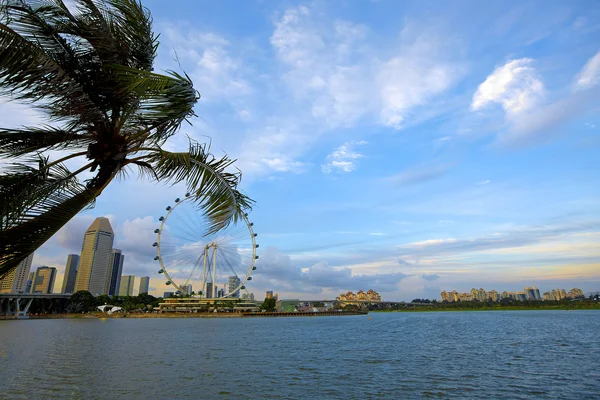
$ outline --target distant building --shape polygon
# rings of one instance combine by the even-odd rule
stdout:
[[[111,280],[111,267],[110,263],[114,238],[114,234],[108,218],[100,217],[95,219],[85,233],[82,248],[75,286],[75,291],[86,290],[95,295],[108,294]]]
[[[79,262],[79,255],[73,254],[68,255],[63,281],[61,293],[65,294],[70,293],[74,293],[76,278],[77,270]]]
[[[120,284],[124,261],[124,256],[120,249],[112,249],[111,253],[111,257],[109,262],[110,270],[110,281],[108,291],[108,295],[112,296],[114,295],[118,295],[118,291]]]
[[[151,279],[147,276],[143,277],[141,277],[140,280],[139,290],[138,294],[147,293],[149,292],[149,279]]]
[[[132,296],[134,287],[135,276],[131,275],[125,275],[121,277],[121,280],[118,293],[119,296]]]
[[[582,290],[577,288],[572,288],[568,293],[568,297],[573,298],[577,298],[584,297],[584,294]]]
[[[30,272],[28,276],[25,292],[26,293],[31,293],[31,289],[33,280],[35,275],[35,272]]]
[[[5,275],[0,281],[0,293],[22,293],[26,292],[27,282],[28,275],[29,275],[33,258],[33,253],[32,253],[17,265],[17,267]]]
[[[182,294],[187,295],[191,295],[192,291],[192,286],[191,284],[187,284],[185,285],[180,285],[180,289]]]
[[[32,284],[31,293],[51,294],[53,291],[56,275],[56,268],[45,266],[37,268]]]
[[[164,292],[163,295],[163,299],[166,298],[172,297],[174,294],[174,292]]]
[[[213,286],[212,282],[207,282],[206,285],[206,293],[204,293],[204,297],[207,298],[214,298],[213,287]]]
[[[538,289],[534,286],[530,287],[525,287],[524,289],[524,293],[527,301],[528,300],[542,300],[542,298]]]
[[[234,297],[239,298],[240,295],[239,290],[235,290],[240,286],[241,280],[236,276],[229,276],[228,281],[228,291],[227,293],[231,294],[230,297]]]
[[[273,292],[274,291],[266,291],[266,297],[267,299],[272,298],[274,297]]]

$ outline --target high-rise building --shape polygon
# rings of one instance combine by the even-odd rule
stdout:
[[[215,295],[213,291],[213,286],[212,282],[207,282],[206,285],[206,293],[204,293],[204,297],[207,298],[214,298],[215,296]]]
[[[117,295],[120,284],[123,266],[124,259],[124,255],[120,249],[112,249],[111,256],[109,263],[111,272],[110,273],[110,280],[108,292],[109,296]]]
[[[94,295],[107,294],[109,287],[111,275],[110,261],[112,252],[112,247],[114,239],[114,234],[108,218],[100,217],[95,219],[85,233],[82,248],[78,271],[76,279],[75,291],[86,290]]]
[[[134,286],[135,276],[131,275],[125,275],[121,277],[121,280],[118,293],[119,293],[119,296],[132,296],[133,294],[133,290]]]
[[[28,278],[26,286],[25,293],[31,293],[31,290],[33,281],[35,274],[35,272],[30,272],[28,276]]]
[[[24,293],[26,290],[28,274],[29,275],[33,258],[33,253],[32,253],[18,264],[17,267],[5,275],[0,281],[0,293]]]
[[[274,297],[273,295],[273,291],[266,291],[266,298],[268,299]]]
[[[234,275],[235,276],[229,276],[228,281],[228,293],[231,293],[230,297],[240,298],[239,297],[239,290],[236,291],[241,282],[239,278],[238,277]]]
[[[180,286],[181,292],[182,294],[187,295],[191,295],[192,291],[192,285],[190,284],[185,284],[187,285],[182,285]]]
[[[138,294],[147,293],[149,292],[149,279],[151,279],[147,276],[143,277],[141,277],[140,280],[139,290]],[[189,285],[190,287],[191,290],[191,285]]]
[[[73,254],[68,255],[61,292],[64,293],[74,293],[77,270],[79,262],[79,255]]]
[[[48,294],[53,293],[53,291],[56,275],[56,268],[45,266],[37,268],[32,284],[31,292],[34,293]]]

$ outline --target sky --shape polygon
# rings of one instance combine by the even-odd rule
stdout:
[[[197,116],[166,144],[169,149],[185,150],[189,138],[210,143],[213,154],[234,157],[243,175],[241,189],[257,202],[249,216],[254,223],[260,258],[248,290],[263,299],[265,290],[274,290],[281,298],[330,299],[341,292],[374,289],[386,300],[439,299],[440,290],[467,291],[474,288],[517,291],[534,284],[542,291],[578,287],[587,292],[600,290],[600,9],[598,1],[340,1],[179,1],[169,4],[158,0],[145,0],[161,38],[155,71],[187,71],[202,96],[195,109]],[[96,216],[108,216],[116,233],[115,246],[125,253],[124,274],[151,276],[151,293],[161,295],[166,289],[154,260],[154,231],[165,208],[186,191],[132,176],[110,185],[98,200],[95,208],[76,217],[35,253],[33,266],[48,265],[59,268],[56,288],[60,288],[67,253],[80,253],[83,233]],[[0,106],[3,127],[43,122],[43,117],[27,106],[3,102]]]

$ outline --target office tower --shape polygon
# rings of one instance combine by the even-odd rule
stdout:
[[[140,280],[139,290],[138,294],[147,293],[148,293],[149,289],[149,279],[151,279],[147,276],[143,277],[141,277]],[[191,290],[191,285],[189,285],[190,287]]]
[[[215,296],[215,294],[213,292],[213,286],[212,282],[207,282],[206,285],[206,289],[205,298],[214,298]]]
[[[56,276],[56,268],[45,266],[37,268],[32,284],[31,293],[51,294],[53,292],[54,284]]]
[[[135,276],[131,275],[125,275],[121,277],[121,280],[118,293],[119,296],[132,296],[133,294],[133,290],[134,286]]]
[[[273,291],[266,291],[266,298],[268,299],[274,297],[273,295]]]
[[[181,292],[181,294],[187,295],[191,295],[192,291],[192,285],[190,284],[185,284],[187,285],[182,285],[180,286]]]
[[[31,293],[32,284],[35,274],[35,272],[30,272],[28,276],[27,284],[26,286],[25,293]]]
[[[61,293],[74,293],[75,283],[78,265],[79,263],[79,255],[74,254],[70,254],[68,257],[65,269],[64,277],[62,285]]]
[[[121,278],[124,260],[124,256],[120,249],[112,249],[111,256],[109,263],[111,272],[110,273],[110,282],[108,292],[109,296],[118,295],[118,289],[120,285]]]
[[[5,275],[0,281],[0,293],[23,293],[26,291],[27,283],[27,278],[29,274],[33,258],[33,253],[32,253],[17,265],[17,267]]]
[[[228,293],[233,293],[231,296],[229,297],[233,297],[238,298],[239,296],[239,290],[237,290],[234,294],[234,290],[239,286],[241,281],[240,280],[237,276],[229,276],[228,281]]]
[[[79,266],[76,278],[75,291],[86,290],[94,295],[107,294],[110,282],[111,273],[110,262],[114,238],[114,234],[108,218],[100,217],[95,219],[86,232],[85,231],[80,259]]]

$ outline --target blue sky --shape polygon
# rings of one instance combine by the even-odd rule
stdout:
[[[196,108],[198,117],[167,145],[172,149],[184,149],[189,136],[201,141],[211,140],[213,152],[238,159],[237,165],[243,172],[242,189],[257,202],[251,216],[260,239],[261,259],[249,289],[258,294],[270,288],[284,297],[328,298],[346,290],[374,289],[390,300],[410,300],[416,297],[438,298],[440,290],[468,291],[472,287],[501,290],[522,290],[523,286],[536,285],[543,291],[558,287],[600,290],[600,156],[600,5],[596,1],[490,2],[460,1],[344,1],[328,2],[222,1],[218,2],[180,1],[170,5],[158,0],[143,2],[153,13],[155,31],[161,34],[157,70],[186,70],[203,96]],[[79,252],[83,231],[95,216],[109,215],[117,233],[116,244],[127,254],[123,273],[150,274],[156,293],[164,291],[152,259],[153,232],[162,211],[184,188],[171,189],[144,180],[114,183],[99,199],[96,208],[76,218],[36,253],[34,265],[49,264],[63,269],[68,252]],[[2,104],[9,125],[38,120],[39,116],[22,106]]]

